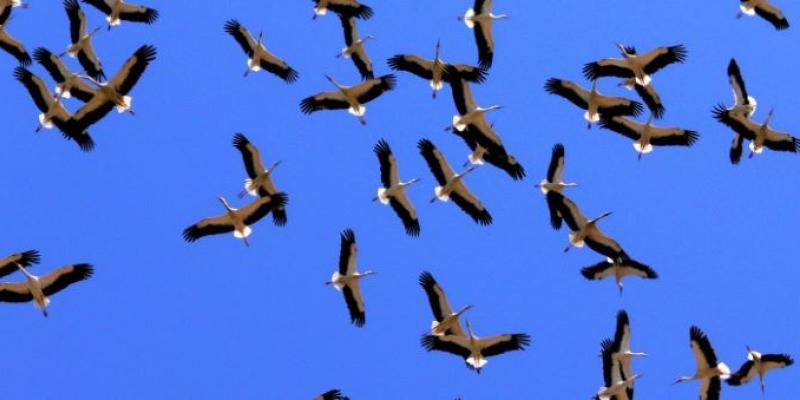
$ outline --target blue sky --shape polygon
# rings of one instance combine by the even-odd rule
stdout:
[[[769,152],[734,168],[726,157],[732,133],[709,116],[713,104],[733,102],[725,71],[731,57],[737,58],[751,93],[759,100],[758,121],[774,106],[774,127],[797,133],[796,106],[798,29],[776,32],[764,20],[736,18],[736,1],[606,2],[497,2],[494,11],[513,15],[495,25],[496,57],[487,82],[473,88],[479,103],[506,106],[490,116],[506,145],[526,167],[529,179],[515,183],[499,170],[484,166],[466,180],[494,216],[492,227],[480,228],[451,204],[428,204],[435,181],[415,148],[420,137],[430,138],[454,164],[461,164],[469,152],[460,139],[442,130],[455,111],[448,91],[433,102],[427,82],[400,72],[396,90],[368,105],[366,128],[343,111],[302,115],[297,105],[302,98],[330,87],[322,73],[353,84],[359,77],[351,62],[334,58],[344,44],[339,21],[332,14],[312,22],[312,2],[221,2],[205,8],[184,2],[152,2],[162,15],[154,26],[130,24],[96,35],[95,44],[109,77],[137,47],[148,42],[158,47],[158,56],[132,93],[136,116],[112,114],[91,129],[98,147],[87,155],[52,132],[33,133],[38,112],[23,87],[11,78],[15,60],[0,53],[3,132],[1,140],[3,253],[40,248],[43,263],[32,270],[39,274],[66,263],[89,262],[96,266],[96,276],[54,297],[48,320],[28,304],[0,306],[6,340],[5,399],[308,398],[336,386],[355,399],[431,399],[590,398],[602,382],[599,341],[613,334],[615,313],[623,307],[631,314],[634,349],[651,354],[634,365],[644,375],[635,388],[640,399],[697,398],[697,384],[669,385],[675,378],[696,368],[688,344],[689,325],[698,324],[710,336],[720,358],[736,369],[745,357],[745,344],[766,352],[786,352],[799,357],[796,241],[798,182],[796,156]],[[660,124],[698,130],[702,136],[693,148],[661,148],[639,162],[629,140],[597,128],[587,131],[580,110],[541,89],[549,76],[580,81],[583,63],[616,55],[616,41],[644,50],[683,42],[690,53],[686,64],[669,67],[653,77],[668,110]],[[622,298],[611,282],[586,282],[577,271],[602,259],[586,249],[563,254],[568,232],[551,230],[543,197],[533,185],[544,176],[552,145],[564,142],[567,152],[566,178],[581,185],[568,193],[589,216],[614,211],[601,225],[634,256],[660,272],[659,281],[628,281]],[[440,38],[445,60],[476,63],[472,32],[456,19],[472,2],[371,2],[376,16],[358,26],[378,39],[367,44],[378,74],[389,73],[384,60],[398,52],[430,56]],[[215,196],[224,195],[235,204],[245,175],[239,155],[229,143],[238,130],[261,148],[265,161],[283,160],[274,179],[290,195],[288,227],[276,228],[267,220],[255,225],[250,248],[229,236],[207,238],[191,245],[182,241],[180,231],[197,220],[223,211]],[[480,377],[466,369],[460,359],[443,353],[425,353],[418,340],[430,325],[431,314],[416,276],[431,270],[456,306],[476,305],[467,315],[479,335],[524,331],[534,337],[530,349],[492,359]],[[392,145],[403,177],[424,179],[409,191],[421,217],[422,235],[409,239],[390,209],[370,202],[379,183],[378,163],[371,148],[382,137]],[[341,295],[323,284],[336,267],[340,231],[350,226],[357,233],[361,268],[379,271],[361,285],[367,304],[367,325],[361,330],[350,325]],[[67,18],[59,3],[31,0],[31,9],[17,11],[8,29],[32,51],[40,45],[60,52],[68,42]],[[300,72],[300,80],[291,86],[264,72],[242,78],[246,57],[222,28],[228,18],[236,18],[256,34],[263,28],[266,45]],[[788,399],[800,392],[796,367],[768,375],[766,399]],[[759,398],[757,383],[740,388],[723,387],[725,400]],[[800,17],[800,4],[776,0],[790,19]],[[606,79],[599,86],[605,92],[634,97]],[[100,12],[85,6],[92,27],[105,22]]]

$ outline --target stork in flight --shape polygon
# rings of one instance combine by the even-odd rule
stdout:
[[[633,386],[634,381],[641,376],[637,374],[628,376],[624,373],[619,361],[614,359],[614,344],[610,339],[606,339],[601,342],[601,355],[603,366],[604,385],[598,390],[597,395],[593,398],[596,400],[632,400],[634,391]]]
[[[372,9],[368,6],[361,4],[356,0],[311,0],[315,3],[314,10],[314,15],[311,19],[316,19],[317,17],[326,15],[328,10],[332,11],[341,16],[354,17],[364,20],[366,20],[372,17],[374,13]]]
[[[635,78],[627,78],[617,85],[628,90],[635,90],[636,92],[648,108],[654,119],[658,119],[662,118],[666,110],[661,98],[654,85],[651,83],[647,85],[641,85],[637,83]]]
[[[14,253],[0,259],[0,278],[11,274],[19,269],[18,265],[27,268],[35,264],[39,264],[40,260],[40,255],[38,251],[34,249],[18,253]]]
[[[49,297],[61,291],[74,283],[85,280],[92,276],[94,270],[92,266],[86,263],[63,266],[43,276],[37,276],[30,273],[19,263],[13,263],[26,277],[26,281],[17,283],[0,283],[0,302],[5,302],[20,303],[33,301],[36,308],[41,309],[45,317],[49,316],[47,309],[50,303]]]
[[[597,81],[593,81],[591,90],[587,90],[572,81],[550,78],[545,85],[545,90],[549,93],[557,95],[564,98],[585,111],[584,118],[587,121],[589,130],[592,125],[600,120],[601,116],[606,117],[625,115],[632,116],[637,116],[642,113],[643,107],[640,103],[621,97],[613,97],[602,95],[597,89]]]
[[[353,86],[346,86],[340,84],[330,76],[325,75],[326,79],[336,87],[338,91],[325,92],[321,92],[313,96],[308,97],[301,101],[300,106],[301,111],[305,114],[310,114],[317,111],[324,110],[335,110],[346,109],[352,115],[356,117],[362,125],[366,125],[366,120],[364,117],[366,110],[365,104],[377,98],[386,92],[394,89],[396,82],[396,76],[389,74],[374,79],[370,79]]]
[[[74,97],[83,102],[88,102],[95,94],[96,90],[82,79],[81,75],[70,71],[63,62],[62,59],[45,48],[36,48],[33,54],[35,60],[47,70],[52,79],[56,82],[55,92],[58,97],[69,98]]]
[[[241,133],[234,134],[233,145],[241,154],[248,177],[244,184],[245,190],[239,193],[238,197],[241,198],[248,194],[257,197],[272,196],[280,192],[272,180],[272,174],[281,161],[274,162],[269,169],[265,167],[260,155],[259,149],[254,145]],[[272,210],[273,222],[278,226],[284,226],[287,222],[286,208],[280,207]]]
[[[418,177],[405,182],[400,181],[397,161],[389,145],[385,140],[382,139],[375,145],[373,150],[379,160],[382,186],[377,191],[377,195],[373,200],[390,206],[401,220],[408,235],[414,237],[418,236],[420,232],[420,226],[418,217],[414,206],[405,191],[407,187],[419,181]]]
[[[650,84],[652,75],[667,66],[674,63],[682,63],[686,60],[687,54],[686,48],[682,45],[659,47],[644,54],[639,55],[634,47],[617,44],[623,57],[622,59],[609,58],[586,64],[583,69],[586,79],[593,81],[602,77],[635,78],[636,83],[645,86]]]
[[[474,335],[470,322],[466,321],[468,336],[449,335],[441,336],[427,334],[422,337],[420,345],[428,351],[441,351],[460,356],[465,360],[467,367],[479,373],[486,364],[488,358],[512,351],[523,350],[529,345],[531,340],[530,336],[524,333],[504,334],[483,338],[478,337]]]
[[[366,40],[374,39],[374,35],[368,34],[363,37],[359,35],[356,19],[353,17],[340,16],[340,18],[344,34],[346,47],[343,48],[337,56],[351,59],[358,70],[363,80],[374,79],[373,65],[366,51],[365,44]]]
[[[749,382],[757,375],[760,381],[760,385],[762,393],[765,391],[765,376],[768,371],[775,369],[781,369],[793,365],[794,361],[792,357],[787,354],[763,354],[754,350],[747,346],[747,361],[742,365],[738,371],[732,374],[726,381],[730,386],[738,386],[743,385]]]
[[[455,312],[452,309],[447,299],[445,292],[434,278],[431,273],[426,271],[420,274],[419,281],[427,296],[435,320],[432,322],[430,334],[437,336],[453,335],[457,336],[466,337],[458,318],[464,313],[470,309],[473,305],[468,305]]]
[[[263,43],[263,32],[259,33],[258,40],[254,39],[250,32],[235,19],[231,19],[225,23],[224,30],[234,38],[248,57],[246,70],[243,76],[247,77],[251,71],[257,72],[263,69],[279,77],[287,83],[294,83],[299,77],[299,73],[294,69],[285,61],[267,50]]]
[[[438,91],[442,89],[445,82],[455,78],[448,76],[448,70],[458,72],[458,77],[470,82],[477,83],[482,83],[486,78],[487,73],[485,69],[464,64],[447,64],[440,56],[440,42],[437,40],[434,59],[432,60],[425,59],[416,55],[406,54],[398,54],[390,58],[387,62],[390,68],[394,70],[409,72],[423,79],[428,80],[432,91],[432,96],[435,100]]]
[[[624,381],[635,376],[632,367],[632,359],[635,357],[644,357],[648,355],[643,352],[633,352],[630,345],[631,335],[630,322],[629,317],[626,311],[621,310],[617,313],[616,322],[616,327],[614,339],[611,348],[611,357],[616,368],[620,368]],[[631,382],[630,386],[630,393],[633,394],[633,386]]]
[[[493,63],[493,59],[495,46],[493,36],[493,21],[500,19],[507,19],[511,17],[506,14],[492,14],[492,7],[493,0],[475,0],[473,6],[465,12],[464,16],[459,16],[458,20],[463,21],[466,26],[473,30],[479,57],[479,64],[482,68],[489,69]]]
[[[547,194],[549,204],[554,204],[558,212],[571,230],[569,237],[569,245],[563,250],[566,252],[573,247],[582,247],[586,245],[593,250],[613,260],[621,261],[629,259],[628,256],[619,244],[612,238],[608,236],[597,227],[597,223],[601,220],[611,215],[611,212],[606,212],[591,220],[587,218],[573,201],[557,191],[549,191]]]
[[[85,3],[93,6],[106,15],[106,20],[108,23],[108,31],[114,26],[120,25],[122,20],[133,22],[138,22],[148,24],[152,24],[158,19],[159,15],[158,10],[144,6],[127,3],[122,0],[81,0]]]
[[[734,96],[734,105],[727,109],[737,113],[742,113],[749,119],[755,112],[757,107],[757,103],[756,99],[748,94],[742,74],[737,62],[732,58],[729,63],[727,70],[729,80]],[[731,163],[735,165],[740,162],[743,151],[744,136],[734,132],[734,137],[729,152],[729,156]]]
[[[546,197],[552,227],[557,230],[561,228],[562,224],[562,218],[559,209],[558,198],[546,194],[551,191],[562,193],[565,188],[570,187],[576,187],[578,184],[570,182],[565,183],[563,177],[565,158],[565,149],[562,143],[557,143],[552,150],[551,158],[546,177],[537,185]]]
[[[628,276],[637,276],[643,279],[657,279],[658,275],[655,270],[648,266],[635,260],[628,258],[616,261],[608,257],[606,260],[582,269],[581,274],[588,280],[600,280],[613,276],[621,295],[623,291],[623,279]]]
[[[70,44],[66,50],[58,56],[62,57],[66,54],[73,58],[77,58],[81,66],[88,75],[94,79],[100,81],[105,80],[105,76],[101,62],[96,53],[92,41],[92,37],[100,30],[99,26],[90,32],[87,31],[87,24],[86,17],[77,0],[64,0],[64,4],[65,10],[70,22]]]
[[[745,15],[748,16],[752,16],[757,15],[773,25],[774,28],[779,31],[784,30],[789,28],[789,22],[780,8],[772,4],[770,0],[740,0],[740,10],[736,18],[740,18]]]
[[[634,141],[633,146],[638,154],[638,159],[641,159],[644,154],[648,154],[653,151],[654,146],[683,146],[692,147],[699,137],[699,135],[696,131],[673,127],[659,127],[652,125],[652,115],[645,124],[623,117],[613,117],[601,120],[600,124],[601,128],[607,129],[620,134]]]
[[[270,212],[287,204],[288,198],[285,193],[277,193],[273,195],[260,197],[239,209],[231,207],[223,196],[217,197],[226,210],[226,214],[206,218],[184,230],[183,236],[186,241],[192,243],[205,236],[221,234],[233,232],[234,237],[242,239],[245,245],[249,247],[248,238],[253,231],[249,226],[259,221]]]
[[[773,114],[773,110],[770,111],[764,122],[760,124],[748,118],[746,114],[729,109],[719,103],[712,111],[714,118],[725,125],[734,130],[735,133],[750,141],[751,158],[756,154],[762,154],[765,147],[771,150],[776,151],[796,153],[800,150],[800,141],[795,137],[788,133],[778,131],[769,126]]]
[[[351,229],[347,229],[340,234],[341,243],[338,270],[333,273],[330,281],[325,284],[333,285],[336,290],[342,292],[347,305],[351,321],[356,327],[363,327],[365,323],[365,305],[360,288],[360,280],[364,277],[376,274],[374,271],[357,272],[357,247],[354,233]]]
[[[696,380],[700,380],[700,400],[717,400],[720,398],[721,386],[721,379],[727,379],[730,374],[730,370],[726,364],[718,361],[714,350],[708,338],[698,326],[692,326],[690,329],[690,343],[692,351],[694,355],[697,367],[696,372],[691,376],[682,376],[674,383],[681,383]]]

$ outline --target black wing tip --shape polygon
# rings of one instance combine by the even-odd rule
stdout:
[[[518,333],[510,335],[514,341],[515,341],[518,346],[520,350],[524,350],[525,347],[529,346],[532,341],[532,337],[528,334],[524,333]]]
[[[347,228],[341,232],[340,236],[342,241],[349,243],[355,243],[355,235],[354,231],[350,228]]]
[[[79,4],[77,0],[63,0],[63,5],[68,12],[73,12],[80,9],[80,8]]]
[[[477,66],[479,67],[474,67],[474,74],[470,75],[467,75],[467,80],[474,83],[481,83],[485,82],[488,77],[489,69],[482,66]]]
[[[591,63],[586,63],[583,67],[582,71],[584,76],[587,80],[593,81],[599,78],[598,70],[599,66],[597,62],[589,62]]]
[[[79,263],[73,265],[73,270],[77,271],[81,280],[87,279],[93,276],[95,268],[92,264],[86,263]]]
[[[22,66],[17,66],[14,70],[14,78],[21,82],[24,82],[30,79],[33,75],[28,69]]]
[[[234,135],[233,142],[233,146],[239,149],[243,149],[246,146],[251,143],[245,136],[243,133],[238,132]]]
[[[287,225],[288,221],[285,211],[285,210],[281,209],[285,212],[277,213],[279,212],[273,212],[273,224],[279,227],[283,227]]]
[[[563,81],[560,79],[554,77],[550,77],[545,83],[544,87],[546,92],[547,92],[551,94],[556,94],[560,87]]]
[[[419,222],[416,220],[406,225],[405,226],[405,230],[407,235],[415,238],[420,236],[421,228]]]
[[[288,203],[289,198],[287,194],[283,192],[279,192],[268,196],[270,197],[269,203],[270,202],[274,208],[281,208],[285,207]]]
[[[651,113],[652,114],[654,119],[661,119],[666,111],[664,106],[660,104],[654,106],[650,109]]]
[[[392,90],[396,87],[397,79],[395,75],[393,74],[388,74],[380,77],[381,83],[385,90]]]
[[[427,334],[423,334],[420,341],[421,346],[427,351],[431,351],[434,350],[435,346],[435,342],[437,341],[437,337],[433,335]]]
[[[637,101],[631,100],[631,115],[637,117],[643,113],[644,109],[643,104]],[[658,119],[663,115],[664,110],[663,106],[659,105],[652,110],[653,116]]]
[[[351,323],[355,326],[359,328],[361,328],[365,325],[366,321],[365,314],[363,313],[359,313],[361,314],[351,316]]]
[[[39,47],[34,50],[33,54],[33,58],[38,62],[43,64],[44,63],[49,61],[49,57],[53,54],[49,50],[43,47]]]
[[[475,222],[482,226],[488,226],[492,224],[493,223],[493,219],[489,212],[488,211],[484,209],[481,213],[475,216],[472,218],[476,221]]]
[[[367,20],[371,18],[374,14],[374,12],[372,8],[368,6],[364,5],[361,5],[358,12],[355,14],[355,18],[356,17],[363,20]]]
[[[155,46],[148,44],[146,44],[141,46],[136,50],[135,55],[143,60],[148,63],[153,61],[156,58],[157,50]]]
[[[76,142],[79,147],[81,151],[88,152],[92,151],[95,147],[95,143],[91,137],[86,133],[74,134],[64,133],[64,136],[68,139]]]
[[[157,21],[160,15],[158,10],[153,8],[152,8],[147,7],[145,15],[146,15],[145,20],[144,22],[147,24],[151,24]]]
[[[685,132],[687,136],[687,144],[688,146],[692,146],[696,143],[700,136],[700,135],[697,131],[691,130],[685,130]]]
[[[423,271],[419,276],[418,281],[421,286],[426,289],[432,288],[432,287],[438,283],[436,281],[432,274],[428,271]]]
[[[628,313],[623,309],[619,310],[617,314],[617,318],[618,324],[623,324],[627,325],[630,323]]]
[[[695,325],[690,326],[690,338],[693,340],[702,340],[706,339],[706,336],[702,329]]]
[[[674,58],[676,62],[681,63],[685,62],[688,56],[688,51],[686,47],[682,44],[672,46],[668,47],[669,51]]]
[[[580,270],[580,273],[585,279],[590,280],[596,280],[596,279],[593,273],[593,268],[591,267],[585,267]]]
[[[512,162],[514,163],[510,163],[502,168],[513,180],[518,181],[524,180],[526,176],[525,170],[523,166],[517,162]]]
[[[387,64],[391,70],[399,71],[403,69],[401,69],[401,64],[405,55],[401,54],[397,54],[387,59]]]
[[[300,103],[300,109],[303,114],[310,114],[318,110],[314,103],[314,98],[313,96],[303,99]]]
[[[184,230],[182,236],[184,240],[190,243],[196,242],[201,236],[198,232],[196,225],[192,225]]]
[[[429,139],[425,138],[424,138],[419,140],[417,146],[420,151],[424,153],[430,152],[435,150],[436,148],[434,144]]]
[[[291,67],[287,67],[287,69],[285,73],[284,73],[282,77],[284,81],[288,84],[290,84],[296,82],[299,78],[299,72]]]
[[[240,22],[236,19],[229,19],[229,20],[225,22],[224,29],[227,33],[232,34],[236,34],[241,26]]]
[[[386,156],[392,154],[391,148],[390,147],[388,143],[385,139],[381,138],[374,146],[373,149],[374,153],[380,157]]]

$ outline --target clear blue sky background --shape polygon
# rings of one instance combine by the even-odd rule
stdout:
[[[455,111],[448,91],[433,102],[427,82],[400,72],[396,90],[368,105],[366,128],[343,111],[301,115],[297,103],[307,95],[330,89],[323,72],[353,84],[359,77],[351,62],[333,57],[344,46],[339,20],[331,15],[313,22],[311,1],[286,2],[216,2],[209,8],[190,2],[151,2],[162,14],[154,26],[127,23],[94,39],[109,77],[138,46],[147,42],[158,46],[158,57],[133,91],[135,116],[113,114],[92,128],[97,150],[86,155],[52,131],[33,134],[38,112],[23,87],[12,78],[13,59],[0,53],[3,133],[0,154],[4,190],[0,191],[4,254],[38,247],[44,261],[32,271],[42,273],[65,263],[92,262],[96,276],[54,297],[48,320],[28,304],[0,306],[5,336],[3,394],[5,399],[152,399],[185,398],[306,399],[336,386],[355,399],[433,399],[590,398],[602,382],[599,342],[614,331],[614,316],[621,307],[631,313],[634,349],[652,354],[634,365],[644,376],[635,388],[640,399],[697,399],[697,384],[669,385],[679,375],[695,371],[688,343],[689,326],[696,323],[708,333],[721,359],[736,369],[745,357],[745,346],[800,356],[797,289],[798,157],[768,152],[735,168],[726,159],[732,133],[711,118],[709,109],[718,102],[733,102],[725,71],[731,57],[737,57],[750,91],[759,100],[758,121],[775,106],[774,127],[796,133],[798,27],[779,33],[759,18],[735,19],[738,1],[621,1],[496,2],[495,11],[513,15],[495,25],[496,58],[487,83],[473,88],[480,104],[507,106],[490,116],[509,149],[525,164],[529,179],[517,183],[490,166],[479,169],[467,181],[495,216],[492,227],[480,228],[451,204],[428,204],[435,181],[415,148],[420,137],[430,138],[456,165],[469,153],[459,138],[442,131]],[[599,128],[587,131],[580,110],[541,89],[549,76],[580,81],[583,63],[616,55],[617,40],[646,51],[658,45],[686,44],[689,62],[667,68],[653,78],[668,109],[661,125],[679,125],[702,133],[694,148],[659,149],[639,162],[629,140]],[[615,211],[602,225],[634,256],[662,274],[658,281],[628,281],[622,298],[611,281],[586,282],[577,271],[602,259],[587,249],[562,254],[568,232],[550,229],[544,200],[535,185],[545,174],[552,146],[559,141],[567,146],[566,178],[582,185],[568,193],[589,215]],[[376,16],[358,26],[378,39],[367,46],[379,74],[389,73],[384,60],[399,52],[431,57],[438,38],[447,61],[476,62],[473,34],[456,19],[472,4],[465,2],[371,2]],[[267,220],[254,226],[251,249],[226,234],[188,245],[179,236],[186,225],[222,211],[215,195],[226,195],[235,205],[246,173],[230,139],[240,130],[259,146],[266,161],[283,160],[274,179],[290,196],[288,227],[280,229]],[[458,357],[424,352],[418,338],[430,326],[431,312],[416,277],[422,270],[432,271],[456,306],[476,304],[468,316],[479,335],[524,331],[534,337],[530,349],[492,359],[481,376],[468,371]],[[379,169],[371,146],[385,137],[395,151],[403,178],[423,177],[410,191],[421,219],[422,236],[409,239],[390,209],[370,202],[379,183]],[[361,268],[380,272],[362,283],[367,305],[366,328],[351,327],[341,295],[323,284],[337,266],[340,230],[354,228],[359,243]],[[60,52],[68,42],[68,21],[59,1],[33,1],[29,10],[17,10],[9,30],[32,50],[41,45]],[[300,71],[300,81],[290,86],[263,72],[242,79],[246,57],[222,28],[228,18],[237,18]],[[797,367],[769,375],[766,399],[789,399],[800,393]],[[723,387],[725,400],[760,398],[757,383],[741,388]],[[780,0],[791,22],[800,21],[800,4]],[[633,96],[606,79],[599,85],[604,92]],[[105,23],[102,14],[85,6],[91,27]]]

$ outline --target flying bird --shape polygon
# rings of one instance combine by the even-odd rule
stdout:
[[[450,70],[458,72],[458,77],[473,83],[482,83],[486,78],[487,73],[485,69],[464,64],[449,64],[440,58],[440,42],[437,41],[434,59],[432,60],[425,59],[416,55],[406,54],[398,54],[390,58],[387,63],[391,69],[395,70],[408,72],[428,81],[432,91],[432,97],[436,98],[437,94],[443,87],[445,82],[453,78],[449,78],[447,72]]]
[[[0,283],[0,302],[20,303],[33,301],[36,308],[41,309],[44,316],[48,316],[47,308],[51,302],[49,297],[59,292],[73,284],[87,279],[93,275],[93,266],[84,263],[64,266],[42,276],[37,276],[30,273],[19,263],[14,264],[26,277],[26,282]]]
[[[240,151],[248,178],[245,180],[244,187],[246,189],[239,194],[239,199],[248,194],[256,197],[273,196],[279,192],[272,179],[273,170],[280,164],[280,160],[273,163],[269,169],[265,168],[258,149],[241,132],[234,135],[233,146]],[[274,225],[283,226],[287,223],[287,217],[285,207],[277,207],[272,212]]]
[[[226,210],[225,214],[204,219],[184,230],[183,237],[188,242],[194,242],[203,237],[233,232],[234,237],[242,239],[245,245],[249,247],[248,238],[252,232],[250,225],[254,224],[263,218],[271,211],[283,207],[287,204],[288,198],[285,193],[277,193],[273,195],[261,197],[238,209],[230,206],[225,198],[221,196],[217,197]]]
[[[461,327],[459,320],[460,316],[473,306],[468,305],[455,312],[452,309],[447,299],[445,292],[434,278],[431,273],[426,271],[420,274],[419,281],[427,296],[434,316],[434,320],[431,325],[430,335],[440,336],[451,335],[466,337],[465,333]]]
[[[490,337],[480,338],[473,334],[470,322],[466,321],[468,336],[447,335],[441,336],[427,334],[422,337],[420,345],[428,351],[442,351],[462,357],[465,361],[467,367],[479,373],[486,364],[488,358],[512,351],[523,350],[530,344],[531,339],[529,335],[523,333],[507,334],[502,334]]]
[[[159,15],[158,10],[144,6],[127,3],[122,0],[81,0],[85,3],[93,6],[106,15],[106,20],[108,23],[108,31],[114,26],[120,25],[122,20],[133,22],[139,22],[147,24],[152,24],[158,19]]]
[[[18,264],[26,268],[31,266],[40,262],[40,255],[38,250],[32,249],[34,250],[29,250],[19,253],[12,254],[0,259],[0,278],[9,275],[18,270],[17,264]]]
[[[332,389],[314,398],[314,400],[349,400],[349,398],[345,396],[343,396],[340,390],[336,389]]]
[[[630,322],[629,317],[626,311],[621,310],[617,313],[616,322],[616,328],[613,342],[611,348],[611,357],[615,366],[621,370],[623,379],[628,379],[635,376],[632,367],[632,359],[635,357],[644,357],[648,355],[643,352],[633,352],[630,345],[631,335]],[[632,397],[633,387],[632,382],[630,385],[630,397]]]
[[[300,108],[303,113],[308,114],[322,110],[336,110],[347,109],[350,114],[356,116],[362,125],[366,125],[366,120],[364,117],[366,110],[365,104],[379,97],[384,93],[393,89],[396,83],[396,76],[389,74],[374,79],[370,79],[353,86],[345,86],[340,84],[331,77],[325,74],[326,79],[336,87],[338,91],[325,92],[321,92],[313,96],[308,97],[301,101]]]
[[[748,94],[740,69],[735,59],[732,58],[728,66],[727,73],[734,97],[734,105],[728,109],[736,113],[744,114],[749,119],[755,112],[757,107],[757,103],[756,99]],[[744,136],[735,132],[734,137],[729,152],[729,156],[731,163],[735,165],[740,162],[743,151]]]
[[[475,167],[470,167],[460,174],[455,174],[443,154],[436,148],[432,142],[427,139],[421,139],[418,144],[418,149],[428,165],[438,184],[434,190],[436,196],[430,201],[434,203],[437,199],[446,202],[451,200],[477,223],[486,226],[492,224],[492,218],[488,211],[477,197],[471,193],[463,181],[464,177],[473,171]]]
[[[80,64],[89,76],[96,80],[100,81],[105,80],[105,76],[101,62],[96,53],[92,41],[92,37],[100,28],[96,28],[90,32],[87,32],[86,21],[86,17],[77,0],[64,0],[64,6],[70,22],[70,44],[60,56],[62,56],[66,54],[73,58],[77,58]]]
[[[372,271],[358,272],[356,267],[357,261],[357,247],[354,233],[351,229],[347,229],[340,234],[341,244],[338,270],[333,273],[330,281],[325,283],[334,286],[335,289],[342,292],[347,305],[351,321],[356,327],[362,327],[365,323],[365,304],[360,289],[360,281],[363,277],[377,274]]]
[[[0,14],[0,49],[2,49],[14,57],[21,65],[26,66],[31,65],[32,59],[22,43],[7,32],[7,28],[8,24],[11,19],[11,8],[9,7],[4,10],[3,14]]]
[[[581,274],[588,280],[601,280],[609,277],[613,277],[621,295],[623,291],[623,279],[628,276],[636,276],[645,279],[658,279],[658,274],[652,268],[633,259],[625,259],[616,261],[608,257],[606,260],[582,269]]]
[[[545,90],[549,93],[554,94],[566,99],[580,108],[587,111],[584,114],[584,118],[588,123],[589,130],[592,125],[600,120],[601,116],[606,117],[623,115],[636,116],[642,113],[643,107],[640,103],[621,97],[611,97],[600,94],[597,88],[597,81],[593,81],[591,90],[587,90],[581,87],[577,84],[571,81],[554,78],[549,78],[545,85]]]
[[[246,77],[252,72],[257,72],[263,69],[279,77],[287,83],[295,82],[299,77],[299,73],[291,67],[282,59],[270,52],[263,44],[263,32],[260,32],[257,42],[247,29],[236,20],[232,19],[227,21],[224,27],[225,31],[233,37],[248,57],[247,66],[244,75]]]
[[[635,48],[620,44],[616,46],[620,49],[623,59],[610,58],[586,64],[583,69],[586,79],[593,81],[601,77],[635,78],[636,83],[646,86],[650,84],[652,75],[667,66],[674,63],[682,63],[686,60],[687,54],[686,48],[682,45],[659,47],[647,53],[639,55]]]
[[[586,245],[596,252],[614,260],[625,260],[630,259],[620,245],[613,239],[600,230],[597,224],[599,221],[611,215],[611,212],[604,213],[594,219],[588,219],[573,201],[557,191],[549,191],[546,195],[548,197],[548,203],[553,204],[571,231],[569,235],[569,244],[564,250],[565,253],[572,247],[576,247],[580,248]]]
[[[764,122],[760,124],[748,118],[746,114],[725,108],[726,107],[720,104],[714,107],[712,112],[715,119],[732,129],[739,135],[750,141],[751,158],[756,154],[762,154],[764,147],[774,151],[797,153],[800,146],[798,139],[790,134],[775,130],[768,125],[773,115],[773,111],[771,110]]]
[[[565,149],[563,144],[559,143],[553,146],[551,158],[546,177],[537,185],[546,197],[550,218],[551,226],[558,231],[562,225],[562,218],[559,211],[558,197],[546,196],[548,192],[553,191],[562,193],[565,188],[578,186],[573,182],[564,183],[563,177],[565,158]]]
[[[634,381],[641,376],[637,374],[628,376],[624,373],[618,361],[614,359],[614,343],[606,338],[601,343],[601,355],[603,366],[604,385],[598,390],[597,395],[593,398],[596,400],[632,400],[634,391],[633,386]]]
[[[696,380],[700,380],[700,400],[719,400],[721,389],[721,379],[726,379],[730,376],[730,371],[727,365],[718,361],[714,350],[707,336],[696,326],[690,327],[690,344],[697,366],[696,372],[691,376],[682,376],[674,383],[678,383]]]
[[[464,22],[466,26],[474,31],[476,45],[478,50],[479,60],[479,65],[488,70],[492,65],[495,48],[492,29],[494,21],[498,19],[506,19],[510,17],[506,14],[492,14],[492,7],[493,0],[475,0],[472,8],[468,9],[463,16],[459,16],[458,19]]]
[[[636,92],[648,108],[654,119],[658,119],[662,118],[666,110],[661,98],[654,85],[651,83],[647,85],[641,85],[637,83],[635,78],[629,78],[624,80],[618,85],[628,90],[635,90]]]
[[[777,31],[784,30],[789,28],[789,22],[780,9],[772,4],[769,0],[740,0],[740,11],[737,15],[737,19],[745,15],[752,16],[757,15],[772,24]]]
[[[360,4],[357,0],[312,0],[315,4],[314,11],[314,15],[312,19],[316,19],[317,17],[326,15],[328,10],[332,11],[340,16],[355,17],[364,20],[366,20],[372,17],[374,13],[372,9],[368,6]]]
[[[346,47],[343,48],[337,56],[351,59],[358,70],[363,80],[374,79],[373,65],[367,53],[364,45],[367,40],[375,38],[370,34],[366,35],[362,38],[359,34],[355,17],[340,16],[341,21],[344,34]]]
[[[514,180],[521,180],[525,178],[526,173],[524,168],[515,156],[508,154],[503,146],[491,146],[488,149],[479,143],[486,141],[486,136],[474,126],[468,126],[463,131],[453,130],[451,131],[462,139],[471,151],[467,161],[464,165],[481,165],[487,163],[505,172]],[[496,136],[493,130],[491,134]]]
[[[390,206],[401,220],[405,228],[407,234],[414,237],[418,236],[420,232],[420,224],[413,204],[408,197],[405,191],[407,187],[419,181],[418,177],[405,182],[400,181],[399,172],[396,160],[389,145],[385,140],[382,139],[375,145],[373,150],[377,157],[380,163],[381,181],[382,186],[377,190],[377,194],[373,201],[380,201],[382,204]]]
[[[601,128],[607,129],[620,134],[634,141],[633,146],[637,152],[639,160],[644,155],[653,151],[653,146],[685,146],[690,147],[698,140],[699,134],[695,131],[674,127],[669,128],[652,126],[652,115],[645,124],[623,117],[613,117],[601,120],[600,124]]]
[[[786,354],[764,354],[753,350],[747,345],[747,361],[742,365],[738,371],[732,374],[726,381],[730,386],[738,386],[746,384],[752,380],[757,375],[760,381],[760,385],[762,393],[765,391],[765,376],[768,371],[787,367],[793,365],[794,361],[792,357]]]
[[[36,48],[33,54],[35,60],[46,69],[51,77],[56,83],[55,91],[56,95],[65,98],[69,98],[74,97],[83,102],[89,102],[96,92],[94,88],[84,81],[80,74],[72,72],[66,67],[61,58],[44,48]]]

